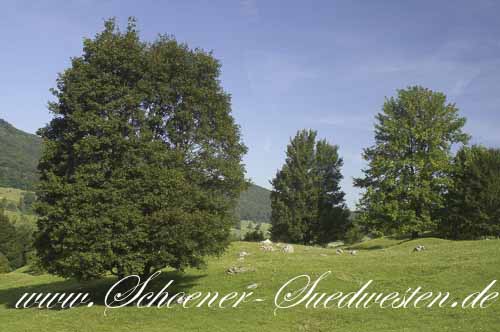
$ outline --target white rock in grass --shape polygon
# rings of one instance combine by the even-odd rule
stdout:
[[[249,255],[249,253],[245,251],[243,251],[239,253],[239,257],[244,257]]]
[[[259,248],[262,248],[260,249],[267,252],[271,252],[275,250],[274,249],[272,245],[263,245]]]
[[[425,247],[423,245],[419,245],[415,247],[413,251],[420,252],[425,250]]]
[[[243,273],[248,271],[245,267],[241,267],[231,266],[226,272],[229,274],[234,274]]]
[[[288,244],[286,245],[282,248],[282,250],[285,254],[286,253],[294,253],[294,247],[290,244]]]

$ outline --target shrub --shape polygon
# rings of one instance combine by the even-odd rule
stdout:
[[[363,239],[364,235],[364,233],[359,225],[355,223],[346,231],[344,242],[347,244],[353,244],[359,242]]]

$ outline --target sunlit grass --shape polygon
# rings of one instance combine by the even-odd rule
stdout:
[[[24,269],[0,276],[0,331],[232,331],[261,331],[265,329],[273,331],[411,331],[497,331],[500,326],[500,301],[483,310],[469,310],[445,308],[396,310],[375,308],[365,309],[307,309],[301,307],[280,311],[274,316],[273,297],[282,284],[291,278],[300,274],[309,274],[314,277],[328,270],[332,270],[332,275],[321,283],[318,291],[328,292],[357,290],[362,283],[373,279],[372,291],[404,291],[409,287],[421,286],[430,291],[448,291],[459,297],[481,289],[493,279],[498,279],[500,274],[500,240],[469,241],[457,242],[430,238],[397,243],[391,239],[372,240],[363,244],[365,249],[383,245],[384,250],[360,250],[356,256],[335,254],[335,249],[295,246],[295,253],[262,252],[257,243],[237,242],[232,244],[226,254],[219,258],[211,258],[205,270],[189,270],[182,274],[170,272],[162,277],[161,284],[175,278],[176,289],[190,292],[199,291],[218,291],[222,293],[233,291],[244,291],[249,284],[259,283],[254,295],[266,301],[259,303],[248,303],[239,308],[220,309],[208,308],[139,309],[134,307],[104,311],[102,300],[106,291],[114,280],[110,279],[83,284],[48,275],[32,276]],[[90,308],[83,307],[69,310],[21,310],[9,308],[25,292],[83,291],[89,290],[98,304]],[[231,266],[245,266],[251,271],[229,276],[225,270]],[[241,250],[250,253],[243,262],[238,261],[238,254]],[[417,253],[412,251],[417,244],[425,245],[426,251]]]

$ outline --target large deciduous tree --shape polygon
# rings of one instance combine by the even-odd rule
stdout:
[[[417,86],[403,90],[399,90],[397,98],[392,97],[385,102],[382,112],[376,115],[375,136],[375,145],[364,150],[363,156],[369,165],[364,171],[364,178],[355,179],[355,185],[366,190],[360,202],[361,218],[370,229],[386,233],[410,233],[415,236],[424,231],[434,230],[436,225],[436,214],[443,205],[444,201],[443,196],[450,184],[449,173],[451,169],[451,149],[454,143],[466,143],[469,137],[461,130],[465,123],[465,118],[459,116],[457,107],[453,104],[447,103],[445,94]]]
[[[287,148],[285,163],[272,182],[273,190],[271,194],[272,214],[272,227],[271,231],[273,239],[289,242],[306,244],[315,243],[325,243],[342,237],[346,229],[349,213],[344,202],[344,195],[340,187],[342,160],[338,154],[338,147],[330,144],[325,140],[316,141],[317,132],[310,130],[301,130],[291,141]]]
[[[500,236],[500,149],[490,149],[480,146],[466,147],[459,150],[454,160],[452,176],[453,183],[446,195],[446,206],[443,210],[442,221],[440,225],[440,230],[443,235],[455,239],[476,239],[482,236]]]
[[[84,40],[83,55],[71,59],[71,67],[60,74],[54,94],[57,99],[48,105],[54,117],[47,126],[38,132],[44,140],[43,155],[39,164],[41,182],[37,192],[39,221],[36,245],[42,263],[48,271],[62,276],[86,279],[99,277],[109,272],[119,276],[130,274],[147,274],[167,266],[179,269],[202,264],[205,255],[221,254],[227,245],[235,201],[245,186],[242,158],[247,149],[241,142],[239,129],[231,114],[230,97],[220,86],[220,64],[211,54],[199,49],[191,49],[168,36],[161,36],[149,43],[140,40],[134,21],[130,20],[125,32],[119,31],[113,20],[107,20],[103,31],[93,38]]]

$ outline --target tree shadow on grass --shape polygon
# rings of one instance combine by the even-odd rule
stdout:
[[[119,280],[114,277],[107,277],[102,279],[83,282],[79,282],[71,279],[62,281],[5,289],[0,289],[0,305],[4,305],[10,309],[16,309],[15,305],[20,298],[26,293],[32,294],[35,293],[51,294],[58,293],[60,294],[65,293],[89,293],[89,296],[94,305],[104,305],[106,295],[111,286]],[[191,275],[176,271],[162,271],[162,273],[149,282],[146,288],[142,293],[153,292],[156,294],[172,280],[173,282],[165,291],[169,293],[169,297],[181,292],[186,293],[193,287],[197,285],[197,280],[205,277],[207,275]],[[135,282],[125,288],[119,289],[125,291],[135,286],[137,282]],[[60,304],[50,309],[44,308],[46,310],[61,310]],[[142,278],[141,282],[145,281],[148,278]]]

